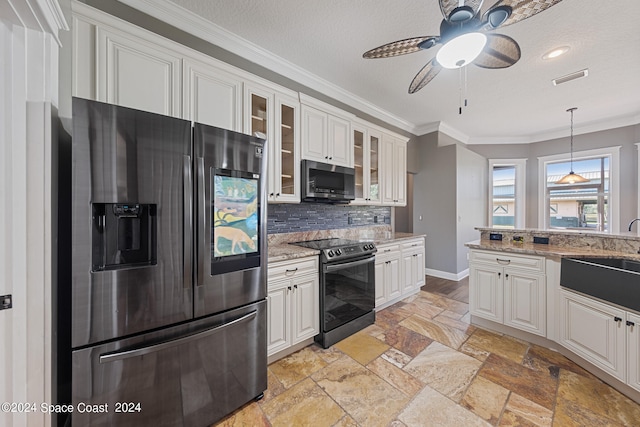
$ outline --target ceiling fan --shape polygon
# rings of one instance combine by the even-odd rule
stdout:
[[[563,0],[498,0],[490,7],[483,12],[482,8],[484,0],[438,0],[444,18],[440,24],[440,36],[423,36],[400,40],[377,47],[364,53],[363,57],[367,59],[392,57],[429,49],[439,44],[442,45],[436,56],[419,71],[412,81],[408,90],[411,95],[427,85],[443,68],[453,69],[463,67],[472,63],[480,67],[490,69],[506,68],[515,64],[521,57],[520,47],[513,38],[500,34],[486,34],[487,32],[519,22],[543,11]]]

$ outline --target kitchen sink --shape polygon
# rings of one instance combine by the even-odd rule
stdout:
[[[640,262],[621,258],[583,258],[579,259],[569,258],[563,258],[561,262],[561,275],[560,282],[561,286],[631,309],[640,311]]]

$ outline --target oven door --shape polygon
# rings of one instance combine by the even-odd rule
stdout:
[[[369,256],[365,258],[324,264],[321,285],[321,321],[322,331],[326,333],[366,314],[373,311],[375,304],[375,256]]]

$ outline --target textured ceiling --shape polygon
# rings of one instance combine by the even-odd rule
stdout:
[[[569,116],[565,109],[578,106],[575,116],[576,133],[640,122],[640,0],[566,0],[531,18],[496,31],[514,38],[520,45],[523,57],[511,68],[490,70],[467,66],[467,90],[468,106],[458,115],[460,99],[460,71],[444,70],[430,83],[416,94],[410,95],[407,90],[414,75],[434,56],[438,48],[393,58],[368,60],[361,58],[365,51],[385,43],[415,36],[438,35],[442,17],[437,0],[410,0],[398,1],[376,0],[171,0],[176,4],[279,57],[407,122],[412,131],[419,134],[439,123],[466,142],[526,142],[563,136],[568,133]],[[554,87],[550,80],[584,69],[589,68],[589,76]],[[542,54],[563,44],[571,47],[568,53],[553,60],[542,60]]]

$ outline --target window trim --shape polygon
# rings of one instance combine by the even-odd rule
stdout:
[[[515,178],[516,182],[514,200],[514,229],[524,229],[526,222],[526,168],[527,158],[520,158],[518,159],[489,159],[489,176],[488,180],[489,188],[488,194],[489,198],[488,207],[488,215],[487,219],[489,227],[493,227],[493,170],[495,166],[515,166]]]
[[[610,157],[609,183],[609,197],[608,201],[609,209],[609,234],[615,234],[620,232],[620,150],[621,146],[613,146],[595,149],[573,152],[573,160],[576,161],[608,156]],[[553,163],[561,161],[568,161],[570,152],[560,154],[538,157],[538,228],[545,230],[549,230],[548,207],[546,201],[546,168],[548,163]]]

